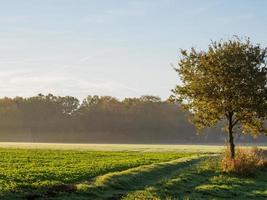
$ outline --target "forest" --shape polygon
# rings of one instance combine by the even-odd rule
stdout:
[[[166,100],[162,100],[158,97],[154,96],[142,96],[138,98],[127,98],[120,100],[110,96],[87,96],[82,102],[77,98],[70,96],[57,96],[50,94],[46,95],[40,94],[36,96],[25,98],[21,97],[9,98],[7,97],[0,99],[0,139],[7,142],[11,141],[34,142],[64,142],[93,143],[190,143],[224,143],[226,135],[222,130],[223,127],[219,125],[214,128],[204,130],[203,133],[197,134],[196,130],[192,124],[188,122],[189,114],[183,111],[179,104]],[[237,134],[236,141],[240,143],[257,142],[265,143],[266,137],[253,138]]]

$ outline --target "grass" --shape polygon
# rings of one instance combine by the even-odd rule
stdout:
[[[128,200],[165,199],[258,199],[267,199],[267,169],[258,170],[253,177],[241,177],[232,175],[228,175],[221,172],[217,163],[218,155],[222,147],[218,146],[166,145],[97,145],[45,144],[26,144],[2,143],[0,150],[0,199],[25,199],[29,200],[42,199],[90,199],[99,200],[105,199],[109,200],[122,199]]]
[[[94,177],[111,172],[119,171],[143,165],[167,161],[191,155],[187,153],[176,154],[174,153],[163,153],[149,152],[145,153],[139,152],[108,152],[88,151],[66,150],[25,149],[0,149],[0,199],[11,199],[16,197],[25,198],[30,195],[35,195],[44,193],[52,186],[66,184],[74,184],[85,180],[89,180]]]
[[[205,159],[198,163],[185,169],[181,172],[179,172],[170,178],[163,180],[140,190],[133,191],[124,196],[123,200],[132,200],[136,199],[140,200],[153,199],[197,199],[201,200],[210,199],[245,199],[249,200],[254,199],[267,199],[267,184],[266,180],[267,174],[267,170],[261,170],[253,177],[242,177],[224,174],[220,172],[217,165],[210,167],[210,163],[215,163],[216,158],[211,159]]]

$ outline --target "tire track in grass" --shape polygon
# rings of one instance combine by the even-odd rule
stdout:
[[[149,152],[145,153],[141,152],[129,152],[79,151],[41,150],[2,149],[0,153],[3,158],[1,164],[1,174],[3,175],[0,186],[0,200],[19,199],[25,199],[32,200],[42,198],[48,192],[50,196],[54,196],[62,191],[67,192],[72,192],[76,189],[71,187],[68,185],[73,185],[105,174],[129,169],[135,167],[152,164],[152,163],[165,162],[187,156],[192,155],[194,153],[154,152]]]
[[[208,182],[210,178],[214,177],[217,173],[215,170],[209,169],[211,167],[205,167],[205,161],[212,162],[207,157],[198,163],[194,165],[189,168],[185,168],[181,173],[177,173],[168,179],[163,180],[151,186],[149,186],[143,189],[132,192],[123,197],[124,200],[155,200],[166,199],[170,200],[175,199],[175,200],[194,199],[209,199],[214,198],[214,196],[210,196],[204,192],[200,192],[196,190],[197,186],[204,184]]]
[[[119,172],[114,172],[104,175],[96,177],[93,181],[80,183],[75,185],[75,192],[60,195],[53,198],[54,199],[88,199],[101,200],[105,199],[110,200],[121,199],[125,195],[130,192],[142,189],[155,184],[164,180],[168,179],[186,168],[190,168],[191,167],[205,158],[207,156],[191,156],[167,162],[159,163],[137,167]]]
[[[123,199],[126,200],[162,200],[160,199],[169,200],[183,200],[196,199],[201,200],[212,199],[216,200],[231,199],[241,199],[245,200],[258,199],[267,199],[265,179],[267,171],[261,170],[253,177],[243,177],[221,173],[218,169],[218,162],[215,160],[206,159],[197,164],[178,173],[169,179],[164,180],[153,185],[147,187],[143,189],[128,193]]]

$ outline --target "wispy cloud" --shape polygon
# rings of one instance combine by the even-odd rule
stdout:
[[[123,94],[134,95],[138,95],[142,93],[141,91],[128,85],[111,80],[106,80],[88,79],[79,77],[78,75],[66,73],[40,74],[33,73],[30,71],[23,71],[11,71],[0,74],[0,85],[1,93],[7,95],[24,95],[28,96],[35,95],[39,93],[54,93],[60,95],[77,95],[80,99],[90,94],[111,95],[116,94],[117,98],[118,97],[126,96]]]
[[[125,8],[115,8],[107,10],[105,10],[100,13],[96,14],[92,14],[88,16],[85,17],[84,20],[85,21],[92,24],[110,24],[116,21],[118,21],[122,19],[128,18],[141,17],[145,15],[147,8],[146,4],[130,4],[129,7]]]
[[[120,17],[137,17],[141,16],[145,14],[145,10],[143,9],[137,8],[133,8],[131,9],[126,10],[124,9],[115,9],[107,11],[106,14],[111,15],[109,16]]]
[[[48,28],[44,28],[38,27],[40,28],[26,27],[20,27],[16,28],[16,30],[17,31],[21,34],[32,34],[39,35],[37,34],[44,35],[60,36],[73,33],[73,30],[69,29],[62,29],[52,28],[54,29]]]
[[[31,21],[32,17],[33,16],[25,15],[0,15],[0,23],[8,24],[17,23],[15,24],[19,23],[23,23]]]
[[[82,63],[87,61],[95,57],[95,55],[88,55],[90,56],[85,56],[80,58],[79,61],[80,62]]]
[[[14,60],[0,58],[0,68],[2,64],[3,65],[9,64],[14,65],[20,65],[24,64],[25,66],[25,64],[29,65],[30,63],[30,65],[35,64],[39,64],[43,61],[36,59],[28,59],[20,60],[12,59]]]

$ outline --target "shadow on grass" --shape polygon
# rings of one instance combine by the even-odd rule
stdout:
[[[93,200],[101,199],[101,200],[105,199],[110,200],[121,199],[125,195],[129,193],[137,190],[142,189],[148,186],[153,185],[158,182],[172,177],[173,175],[178,173],[186,168],[190,168],[194,165],[201,161],[204,158],[193,157],[195,158],[182,158],[174,161],[138,167],[120,172],[110,173],[96,178],[94,182],[86,182],[76,185],[77,191],[74,193],[66,195],[63,194],[56,197],[56,199],[95,199]]]
[[[190,171],[192,172],[182,172],[180,175],[173,178],[165,182],[162,182],[155,185],[151,187],[146,188],[146,190],[142,191],[137,191],[134,193],[127,196],[126,199],[188,199],[186,198],[193,199],[199,199],[201,198],[206,199],[208,198],[204,195],[195,195],[195,188],[199,185],[206,183],[209,179],[210,178],[216,175],[216,173],[212,171],[206,171],[201,173]],[[147,198],[145,197],[150,197],[151,198]]]
[[[49,187],[38,187],[38,191],[36,188],[22,187],[11,192],[4,193],[0,197],[1,200],[5,200],[22,199],[28,200],[45,199],[95,199],[119,199],[128,192],[136,190],[155,183],[165,178],[168,178],[176,172],[192,165],[200,161],[202,158],[195,156],[191,157],[181,158],[177,160],[168,162],[161,163],[142,166],[128,169],[123,171],[117,172],[112,172],[102,176],[97,177],[96,179],[89,182],[83,182],[79,184],[66,184],[56,185]]]
[[[267,169],[263,170],[259,170],[254,177],[243,177],[231,175],[221,174],[216,176],[209,180],[209,182],[195,188],[195,192],[200,194],[205,192],[206,196],[215,197],[218,199],[224,199],[228,198],[233,199],[243,199],[241,200],[248,199],[248,200],[255,199],[267,199]]]
[[[255,177],[250,177],[250,178],[234,176],[223,174],[218,171],[214,170],[203,169],[199,169],[199,166],[194,168],[188,169],[166,181],[161,182],[145,189],[128,194],[124,199],[130,200],[137,199],[141,200],[142,199],[187,199],[243,199],[241,200],[248,199],[267,199],[267,170],[261,170],[257,173]]]

